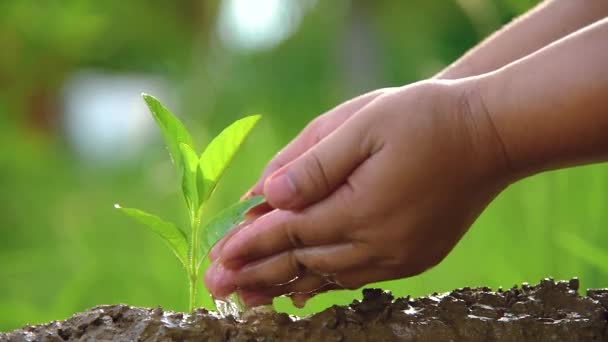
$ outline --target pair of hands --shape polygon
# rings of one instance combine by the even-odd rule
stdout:
[[[377,90],[348,101],[315,119],[271,161],[249,195],[263,194],[269,204],[250,213],[252,217],[217,244],[210,254],[212,262],[205,276],[206,285],[215,297],[223,297],[237,290],[247,306],[268,304],[276,296],[291,295],[295,305],[301,306],[310,297],[318,293],[335,289],[355,289],[369,283],[415,275],[439,263],[453,247],[488,203],[510,182],[509,162],[503,146],[477,92],[474,78],[466,81],[425,81],[402,87]]]
[[[346,102],[316,119],[270,163],[250,194],[264,194],[269,205],[254,212],[251,220],[218,243],[211,253],[212,263],[206,274],[207,287],[218,298],[237,290],[248,306],[267,304],[276,296],[290,294],[298,305],[316,293],[339,288],[355,289],[368,283],[418,274],[442,260],[489,202],[511,182],[534,173],[557,168],[608,160],[607,118],[605,96],[608,89],[607,49],[608,25],[606,1],[584,2],[544,1],[529,14],[498,32],[445,70],[439,77],[459,79],[455,81],[428,80],[403,87],[375,91]]]

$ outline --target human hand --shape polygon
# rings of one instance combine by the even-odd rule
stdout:
[[[398,88],[382,88],[367,93],[354,98],[343,103],[314,119],[303,129],[301,133],[286,146],[268,163],[259,179],[255,184],[242,198],[258,195],[262,195],[264,184],[267,178],[279,169],[299,157],[326,137],[333,132],[355,113],[379,96],[390,92]],[[269,205],[256,207],[249,215],[250,218],[258,217],[272,209]],[[212,260],[216,257],[221,245],[219,243],[211,254]]]
[[[306,126],[299,135],[295,138],[269,161],[258,181],[254,185],[242,198],[246,198],[257,195],[263,195],[263,189],[266,179],[276,171],[302,155],[338,128],[349,118],[367,104],[379,96],[398,88],[382,88],[367,93],[354,98],[343,103],[323,114],[317,117]],[[223,245],[227,240],[245,225],[242,224],[233,229],[220,241],[214,246],[210,252],[210,257],[211,261],[216,260]],[[252,209],[247,215],[247,220],[246,224],[250,221],[274,209],[267,202]]]
[[[206,275],[206,285],[215,296],[222,297],[238,289],[249,306],[267,304],[274,297],[286,294],[304,294],[304,298],[317,293],[338,288],[353,289],[372,282],[416,275],[435,265],[444,258],[484,208],[510,181],[510,173],[504,149],[488,116],[476,95],[474,80],[454,82],[425,81],[383,93],[327,125],[325,137],[303,132],[287,149],[282,161],[271,162],[264,176],[263,193],[273,210],[245,225],[222,241],[214,251],[213,262]],[[259,193],[262,186],[259,182],[252,191]]]

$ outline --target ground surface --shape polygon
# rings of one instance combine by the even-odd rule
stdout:
[[[377,289],[363,289],[364,298],[346,307],[333,307],[307,318],[299,319],[278,313],[259,313],[247,315],[239,322],[231,317],[223,319],[203,309],[198,309],[191,315],[154,309],[129,307],[125,305],[99,306],[66,320],[38,326],[28,326],[7,334],[0,334],[0,341],[62,341],[66,340],[161,341],[224,341],[272,341],[276,340],[349,341],[522,341],[608,341],[608,289],[587,291],[587,296],[578,295],[578,280],[556,282],[547,278],[535,286],[524,285],[507,290],[492,291],[488,288],[463,288],[448,293],[415,299],[401,298],[394,300],[391,294]]]

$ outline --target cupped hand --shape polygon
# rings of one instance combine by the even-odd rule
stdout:
[[[375,90],[349,100],[318,116],[305,127],[302,132],[269,161],[258,181],[254,185],[242,198],[246,198],[257,195],[263,195],[263,189],[266,179],[277,170],[299,157],[338,128],[349,118],[363,107],[376,98],[381,95],[386,94],[395,89],[390,87]],[[210,253],[210,258],[213,262],[218,256],[220,250],[226,240],[240,229],[244,225],[240,225],[234,229],[223,239],[216,244]],[[274,209],[266,203],[252,209],[247,216],[250,221]]]
[[[222,297],[238,289],[247,305],[267,304],[273,297],[288,294],[304,299],[317,293],[338,288],[355,289],[368,283],[416,275],[440,262],[453,247],[484,208],[511,180],[506,152],[475,89],[474,78],[461,81],[426,81],[378,94],[364,96],[341,106],[349,108],[324,120],[322,130],[312,124],[269,165],[262,179],[252,190],[257,193],[261,191],[273,209],[245,225],[223,240],[214,251],[213,261],[206,275],[206,284],[213,295]]]

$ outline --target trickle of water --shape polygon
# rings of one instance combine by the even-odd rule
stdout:
[[[240,318],[244,310],[244,306],[241,302],[240,297],[235,293],[234,293],[223,299],[213,298],[216,308],[221,317],[225,318],[231,315],[236,319]]]

